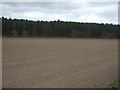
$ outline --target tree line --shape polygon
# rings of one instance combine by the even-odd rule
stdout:
[[[24,19],[14,19],[2,17],[2,35],[5,36],[23,36],[25,37],[30,36],[28,37],[33,36],[42,36],[49,37],[47,36],[64,37],[72,37],[89,38],[119,38],[119,28],[118,30],[119,25],[107,24],[100,23],[102,24],[94,23],[87,23],[79,22],[63,21],[59,20],[55,21],[35,21]]]

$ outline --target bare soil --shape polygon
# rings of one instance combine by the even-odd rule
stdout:
[[[3,77],[2,75],[3,81],[3,88],[103,88],[107,86],[110,83],[118,78],[118,42],[117,40],[97,39],[63,39],[49,38],[51,39],[45,38],[4,38],[3,41],[3,48],[2,53],[3,59],[2,64],[3,62],[2,68],[3,66]]]
[[[2,89],[2,37],[0,37],[0,89]]]

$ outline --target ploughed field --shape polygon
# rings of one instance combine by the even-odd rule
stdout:
[[[2,53],[3,73],[3,84],[2,82],[3,88],[100,88],[105,87],[113,81],[118,79],[118,42],[117,40],[103,39],[79,39],[49,38],[3,38],[3,48]]]

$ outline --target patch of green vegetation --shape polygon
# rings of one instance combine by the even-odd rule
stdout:
[[[113,82],[106,87],[108,88],[119,88],[120,86],[120,77],[118,80]]]

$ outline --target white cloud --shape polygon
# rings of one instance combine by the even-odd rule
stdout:
[[[4,2],[119,2],[119,0],[1,0]]]
[[[58,19],[66,21],[70,21],[87,22],[106,23],[115,23],[115,25],[118,21],[117,18],[118,11],[118,7],[117,3],[104,3],[96,2],[98,3],[92,2],[94,3],[82,2],[36,2],[32,3],[28,2],[20,2],[16,3],[14,2],[11,2],[7,3],[3,3],[2,5],[3,9],[2,14],[4,16],[13,18],[17,18],[21,19],[21,18],[25,19],[36,20],[48,20],[46,21],[54,20],[58,20]]]
[[[104,22],[112,23],[105,18],[94,15],[84,15],[80,17],[79,20],[83,21],[82,22],[86,21],[84,22],[88,22],[97,23],[95,22],[101,23],[101,21]]]

